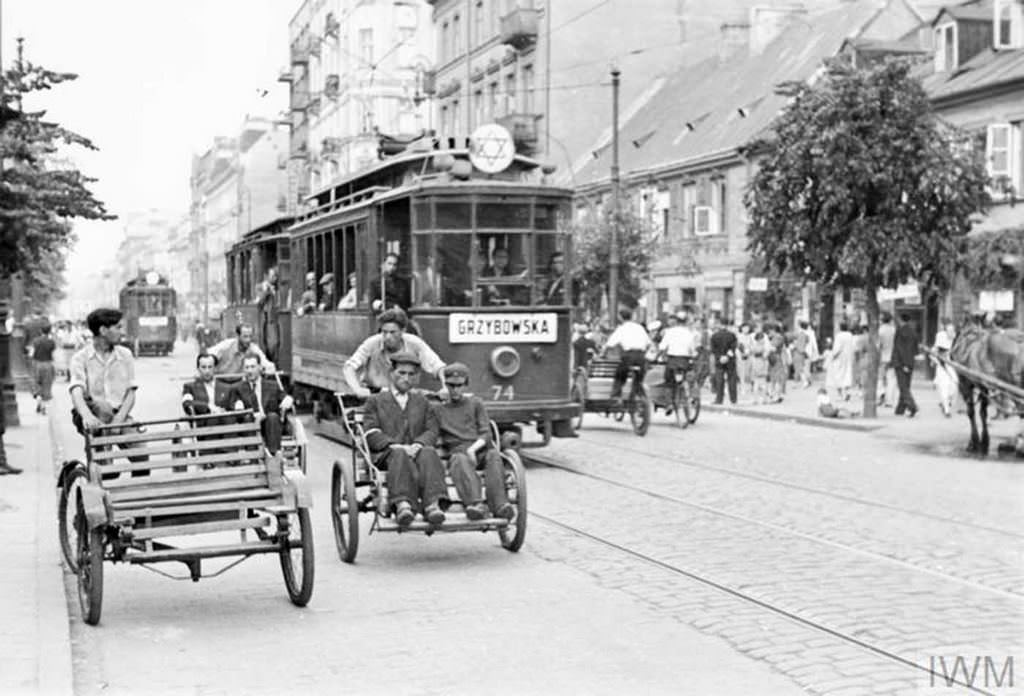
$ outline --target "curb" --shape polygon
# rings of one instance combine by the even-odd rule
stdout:
[[[836,430],[859,432],[872,432],[887,427],[883,424],[862,422],[858,423],[853,420],[831,419],[795,415],[782,412],[773,412],[756,410],[752,408],[702,403],[701,408],[708,411],[730,415],[793,423]]]

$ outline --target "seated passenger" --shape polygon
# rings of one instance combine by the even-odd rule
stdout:
[[[445,368],[444,379],[450,398],[436,406],[442,445],[450,452],[449,468],[455,487],[464,506],[467,519],[477,520],[489,517],[492,511],[496,516],[512,519],[515,510],[506,497],[501,456],[490,441],[490,425],[483,399],[465,392],[469,384],[469,368],[461,363],[454,363]],[[481,468],[485,471],[486,504],[481,489],[481,481],[476,471]]]
[[[277,454],[281,446],[283,413],[293,408],[293,398],[282,391],[276,380],[263,378],[259,358],[254,355],[246,355],[243,359],[242,365],[244,376],[242,380],[232,385],[222,403],[223,407],[235,410],[251,409],[260,427],[264,442],[271,455]]]
[[[632,311],[624,308],[619,311],[621,323],[612,333],[605,345],[605,351],[614,348],[619,348],[621,352],[620,362],[615,374],[612,388],[611,399],[616,400],[621,398],[622,388],[632,368],[638,368],[639,372],[638,378],[642,381],[645,364],[645,354],[650,342],[648,334],[644,327],[632,319]]]
[[[339,310],[357,309],[358,301],[358,286],[356,273],[353,272],[348,275],[348,283],[349,289],[346,295],[340,301],[337,308]]]
[[[493,305],[516,305],[527,304],[528,289],[524,286],[500,284],[492,284],[486,286],[485,298],[487,303]],[[513,272],[509,264],[510,257],[508,249],[498,248],[493,251],[493,264],[484,268],[481,274],[481,278],[500,278],[509,280],[525,278],[526,271]]]
[[[420,369],[420,361],[414,353],[402,351],[389,355],[392,366],[390,388],[370,397],[365,404],[364,425],[367,443],[378,466],[387,469],[387,483],[390,499],[389,509],[382,511],[385,515],[393,510],[399,527],[407,527],[414,519],[417,509],[421,511],[425,520],[434,525],[441,525],[446,518],[441,506],[447,491],[442,463],[434,447],[439,433],[437,413],[423,394],[410,391]]]
[[[196,357],[196,364],[198,375],[194,380],[183,385],[181,402],[187,415],[204,415],[223,412],[223,408],[217,403],[214,374],[217,358],[213,354],[201,353]]]
[[[571,304],[571,298],[566,297],[565,274],[565,255],[561,252],[554,252],[549,259],[547,275],[541,282],[539,303],[545,305],[558,305]]]
[[[235,328],[236,338],[224,339],[206,351],[217,359],[215,374],[236,374],[242,372],[243,359],[248,356],[253,356],[258,358],[262,367],[272,374],[275,370],[274,366],[257,344],[253,343],[254,327],[250,324],[242,322],[237,324]]]
[[[305,276],[305,288],[300,298],[299,303],[296,309],[296,315],[301,316],[316,312],[317,302],[317,293],[316,291],[317,281],[315,272],[307,272]]]
[[[399,353],[412,353],[426,372],[441,379],[444,363],[423,339],[406,333],[408,319],[401,309],[393,309],[381,313],[377,319],[379,333],[364,340],[343,366],[343,375],[351,393],[364,398],[374,390],[387,389],[390,385],[391,363],[393,356]]]
[[[334,274],[330,272],[324,274],[319,283],[321,287],[321,300],[317,308],[318,312],[332,311],[334,306],[333,302],[334,298]]]

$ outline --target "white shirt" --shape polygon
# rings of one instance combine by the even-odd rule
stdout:
[[[396,401],[402,410],[406,410],[407,405],[409,397],[408,393],[401,393],[394,389],[391,390],[391,391]]]
[[[208,382],[204,382],[204,387],[208,396],[208,402],[211,408],[215,405],[215,380],[211,380]]]
[[[626,321],[619,325],[610,336],[606,344],[606,347],[620,346],[624,351],[642,351],[646,350],[650,343],[650,339],[644,327],[638,323],[633,321]]]
[[[694,357],[696,350],[695,350],[697,335],[690,327],[678,325],[667,328],[663,336],[659,346],[659,350],[665,351],[668,356],[679,357]]]

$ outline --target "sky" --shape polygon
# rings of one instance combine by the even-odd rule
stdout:
[[[24,37],[25,59],[49,69],[77,73],[80,78],[39,96],[25,107],[47,109],[48,117],[94,141],[99,152],[77,150],[67,153],[84,173],[99,180],[92,189],[114,215],[154,209],[188,212],[191,157],[208,149],[215,135],[236,135],[246,115],[275,117],[287,107],[287,85],[275,80],[288,61],[288,23],[302,2],[298,0],[0,0],[0,36],[3,65],[8,66],[16,57],[16,37]],[[80,241],[69,260],[72,277],[111,261],[123,234],[123,221],[75,224]]]

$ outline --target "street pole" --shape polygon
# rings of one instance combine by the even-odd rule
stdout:
[[[611,185],[612,189],[612,217],[610,235],[609,308],[613,323],[618,311],[618,287],[620,258],[619,253],[620,193],[619,148],[619,84],[620,72],[617,67],[613,66],[611,71],[613,104]]]
[[[3,412],[2,422],[9,426],[20,426],[14,385],[11,379],[11,338],[6,328],[6,322],[11,310],[9,299],[11,295],[10,278],[0,277],[0,408]],[[2,0],[0,0],[0,119],[7,119],[5,95],[5,77],[2,56]],[[0,155],[0,177],[3,172],[3,159]],[[5,121],[0,121],[1,128]]]

